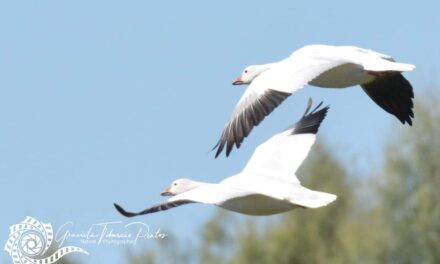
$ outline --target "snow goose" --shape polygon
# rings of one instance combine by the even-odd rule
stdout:
[[[306,208],[315,208],[327,205],[336,199],[336,195],[311,190],[302,186],[295,174],[298,168],[302,164],[315,140],[317,131],[329,108],[325,107],[318,110],[322,103],[310,112],[311,100],[303,116],[297,123],[258,146],[253,155],[242,172],[234,176],[229,177],[217,184],[206,183],[185,179],[177,179],[171,185],[160,194],[173,196],[165,202],[136,213],[128,212],[117,204],[113,204],[122,215],[129,217],[152,213],[191,203],[213,204],[228,210],[250,215],[268,215],[280,213],[299,207]]]
[[[290,95],[307,84],[320,87],[341,88],[360,85],[373,101],[386,111],[394,115],[404,124],[412,125],[413,109],[412,99],[414,96],[411,84],[402,76],[401,72],[414,70],[415,65],[395,62],[390,56],[373,51],[352,46],[309,45],[297,50],[288,58],[278,62],[261,65],[247,66],[242,73],[233,83],[234,85],[249,84],[234,110],[230,119],[226,125],[216,146],[216,158],[226,146],[226,155],[228,157],[234,145],[239,148],[244,138],[248,136],[253,127],[257,125]]]

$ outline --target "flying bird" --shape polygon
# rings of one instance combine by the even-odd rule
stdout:
[[[129,217],[157,212],[192,203],[212,204],[239,213],[251,215],[270,215],[285,212],[297,208],[316,208],[324,206],[334,201],[338,197],[333,194],[311,190],[302,186],[295,174],[298,168],[302,164],[315,140],[320,125],[327,113],[329,106],[319,109],[322,103],[317,106],[314,110],[310,111],[311,105],[310,99],[305,112],[299,121],[284,131],[275,135],[258,147],[242,172],[236,175],[227,178],[216,184],[202,182],[185,179],[174,180],[171,185],[160,194],[173,196],[165,202],[148,208],[140,212],[135,213],[127,211],[117,204],[113,205],[123,215]]]
[[[238,149],[242,142],[258,124],[289,96],[307,84],[314,86],[332,88],[343,88],[360,85],[370,98],[383,109],[396,117],[404,124],[412,125],[413,111],[413,100],[414,96],[411,84],[402,76],[401,72],[414,70],[415,66],[410,64],[394,62],[393,57],[370,50],[352,46],[309,45],[297,50],[287,58],[278,62],[260,65],[254,65],[246,67],[240,76],[234,81],[233,85],[249,84],[234,110],[230,119],[226,124],[218,142],[213,149],[217,149],[215,158],[226,148],[226,157],[232,151],[234,144]]]

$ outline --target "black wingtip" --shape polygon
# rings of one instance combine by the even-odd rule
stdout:
[[[219,144],[220,144],[220,141],[218,141],[215,146],[210,150],[213,151],[217,148],[218,148]],[[219,155],[221,151],[218,150],[220,149],[217,149],[217,151],[215,155],[215,157],[216,159]]]
[[[216,149],[217,149],[215,156],[216,159],[221,153],[224,147],[224,143],[223,145],[221,141],[218,141],[216,145],[210,150],[213,151]],[[228,152],[227,155],[228,157]]]
[[[323,102],[321,102],[311,111],[310,111],[312,103],[311,97],[309,99],[308,105],[304,114],[302,118],[292,126],[293,130],[292,129],[292,134],[308,134],[310,133],[315,134],[317,133],[322,122],[326,116],[330,107],[331,106],[327,106],[319,110],[318,109],[322,106]]]
[[[137,215],[137,214],[130,212],[127,211],[122,208],[119,204],[115,203],[113,204],[117,211],[121,214],[127,217],[133,217]]]
[[[409,81],[400,73],[393,72],[380,78],[377,78],[373,81],[369,83],[361,85],[363,89],[374,102],[387,112],[393,115],[403,124],[408,123],[409,126],[412,126],[412,118],[414,118],[413,106],[414,106],[413,100],[414,96],[413,88]]]

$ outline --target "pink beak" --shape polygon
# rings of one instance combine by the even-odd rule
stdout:
[[[243,80],[242,82],[241,77],[240,75],[239,77],[235,79],[235,81],[231,84],[235,85],[239,85],[243,84]]]
[[[172,196],[172,194],[169,190],[169,187],[165,189],[159,194],[162,196]]]

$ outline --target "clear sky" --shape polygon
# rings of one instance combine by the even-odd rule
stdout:
[[[0,218],[0,243],[6,242],[10,226],[21,221],[28,215],[44,222],[51,222],[55,229],[68,221],[73,221],[75,231],[85,230],[94,223],[118,220],[129,222],[114,210],[112,203],[117,201],[128,209],[138,210],[161,201],[160,191],[174,179],[184,177],[213,182],[240,171],[257,145],[296,120],[303,111],[308,97],[332,105],[329,115],[323,124],[319,137],[330,143],[339,158],[360,167],[374,167],[380,164],[380,148],[397,130],[408,129],[373,103],[359,87],[341,90],[323,89],[307,86],[286,101],[247,138],[239,151],[234,151],[229,158],[214,159],[213,147],[245,87],[230,84],[245,66],[283,59],[296,49],[307,44],[355,45],[392,55],[396,60],[416,64],[416,71],[404,75],[413,83],[416,95],[422,94],[425,86],[439,83],[440,37],[439,1],[373,1],[288,1],[259,3],[255,1],[76,1],[1,1],[0,7],[0,201],[3,213]],[[148,224],[152,228],[170,230],[180,239],[191,239],[214,210],[209,206],[189,205],[177,209],[136,219]],[[77,257],[85,263],[122,263],[126,249],[138,250],[153,244],[150,240],[135,246],[87,246],[73,239],[65,243],[80,246],[89,251],[90,255]],[[0,251],[0,263],[11,261],[6,251]]]

